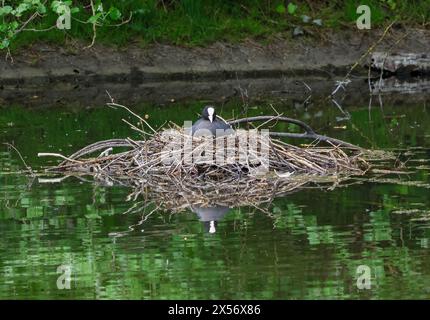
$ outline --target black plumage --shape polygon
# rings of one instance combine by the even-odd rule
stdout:
[[[228,134],[230,134],[233,130],[231,126],[226,122],[218,117],[217,117],[214,106],[205,106],[202,112],[201,117],[193,124],[191,129],[192,135],[207,135],[211,134],[213,136],[217,136],[217,130],[219,128],[218,136],[222,136]]]

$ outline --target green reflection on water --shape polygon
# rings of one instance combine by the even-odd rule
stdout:
[[[429,298],[430,292],[429,221],[416,219],[429,214],[429,188],[412,185],[366,182],[332,191],[304,190],[276,200],[266,213],[252,208],[233,208],[218,224],[216,234],[209,234],[194,212],[173,215],[159,212],[154,213],[140,226],[128,229],[140,221],[142,213],[123,214],[132,204],[124,201],[130,189],[120,187],[108,187],[69,178],[60,183],[43,184],[17,173],[23,166],[14,152],[5,147],[0,151],[0,298],[33,299],[55,298],[150,299],[231,299],[271,299],[374,298]],[[66,154],[97,140],[126,137],[139,138],[120,119],[133,120],[125,112],[102,107],[87,109],[78,108],[24,109],[17,106],[8,106],[0,110],[0,141],[14,144],[35,170],[55,160],[36,158],[37,152],[60,152]],[[405,148],[422,147],[410,154],[409,165],[415,172],[403,179],[428,184],[430,155],[430,114],[422,104],[414,107],[390,106],[368,110],[367,105],[350,108],[351,122],[335,122],[340,110],[329,105],[303,110],[278,103],[277,110],[287,115],[307,121],[319,132],[368,147],[383,148]],[[185,106],[177,105],[160,107],[143,105],[133,109],[141,114],[148,114],[154,127],[161,126],[167,119],[180,123],[194,119],[201,107],[200,102]],[[363,263],[372,269],[372,290],[358,290],[356,286],[356,268]],[[72,269],[71,289],[58,290],[57,284],[59,265],[70,265]],[[237,103],[232,102],[217,111],[227,119],[238,113]],[[273,113],[269,104],[251,105],[247,114]],[[279,125],[277,129],[288,129],[286,125]]]

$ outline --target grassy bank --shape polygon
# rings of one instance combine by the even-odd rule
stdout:
[[[327,29],[348,28],[356,28],[355,22],[358,16],[356,9],[359,4],[367,4],[371,9],[372,28],[380,27],[394,20],[406,25],[428,27],[430,22],[430,0],[413,1],[385,0],[310,1],[240,0],[236,1],[220,0],[124,0],[120,1],[102,1],[105,12],[113,8],[115,17],[107,23],[101,23],[96,29],[96,42],[116,46],[125,46],[132,43],[144,46],[153,43],[165,43],[190,46],[203,45],[221,40],[235,42],[250,38],[260,41],[268,41],[275,37],[290,37],[297,26],[307,29],[311,35]],[[40,41],[44,41],[62,44],[75,40],[81,40],[91,43],[93,36],[93,24],[91,18],[94,14],[91,9],[90,1],[73,1],[72,6],[79,8],[79,12],[73,13],[70,30],[60,30],[53,27],[59,15],[50,10],[31,22],[11,40],[10,47],[14,49]],[[23,1],[4,1],[5,5],[16,6]],[[40,32],[26,31],[26,29],[49,30]],[[311,19],[303,19],[304,14]],[[321,18],[322,26],[317,20]],[[24,15],[20,20],[25,21]]]

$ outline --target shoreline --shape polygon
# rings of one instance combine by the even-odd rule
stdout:
[[[356,62],[381,36],[383,30],[357,31],[346,30],[326,35],[327,39],[323,41],[307,37],[302,37],[292,40],[280,39],[268,45],[264,45],[251,41],[247,41],[240,44],[216,43],[207,47],[189,48],[158,44],[145,49],[132,46],[119,50],[98,45],[88,50],[81,50],[82,43],[67,47],[38,44],[21,51],[13,56],[14,63],[0,59],[0,102],[5,101],[21,101],[28,95],[55,95],[55,90],[63,92],[66,101],[72,101],[76,92],[88,98],[88,93],[118,87],[137,95],[139,88],[155,88],[159,95],[166,88],[165,99],[155,99],[160,101],[186,98],[185,89],[192,92],[193,83],[204,84],[198,88],[196,98],[204,97],[204,90],[209,98],[212,91],[217,93],[216,84],[230,89],[242,81],[262,83],[262,79],[281,79],[286,82],[285,91],[295,91],[295,80],[311,79],[323,82],[330,82],[333,87],[336,79],[342,79]],[[379,51],[402,52],[430,52],[430,30],[418,29],[393,29],[374,49]],[[354,69],[350,79],[366,79],[369,71],[363,66],[367,59],[363,59],[361,65]],[[142,101],[152,94],[142,91]],[[302,83],[300,91],[306,94],[307,90]],[[282,90],[282,86],[278,84],[272,90]],[[178,86],[172,89],[172,83],[182,83]],[[149,97],[148,101],[154,101],[154,97]],[[261,90],[269,90],[273,85]],[[404,37],[406,31],[410,36]],[[229,95],[218,93],[222,96]]]

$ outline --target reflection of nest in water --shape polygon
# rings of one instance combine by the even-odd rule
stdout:
[[[179,180],[166,176],[157,176],[155,180],[147,180],[139,185],[135,182],[134,191],[129,195],[128,200],[136,200],[141,197],[147,202],[154,203],[158,208],[174,212],[180,212],[193,207],[210,207],[221,206],[226,207],[257,206],[264,203],[269,203],[276,198],[306,188],[317,188],[324,189],[334,188],[346,178],[342,178],[334,176],[293,175],[289,177],[275,177],[253,178],[247,177],[240,179],[233,179],[215,182],[205,181],[194,182]]]
[[[239,130],[228,136],[215,138],[201,137],[192,137],[181,130],[173,129],[156,133],[145,141],[121,140],[108,140],[86,147],[68,158],[58,166],[48,169],[52,172],[60,172],[64,174],[85,174],[110,183],[117,183],[134,186],[135,190],[130,197],[135,199],[140,195],[159,204],[161,208],[178,211],[195,204],[206,206],[215,204],[229,206],[251,205],[269,201],[277,196],[291,192],[312,182],[335,182],[352,175],[363,175],[369,168],[369,163],[365,160],[367,156],[362,149],[349,149],[338,146],[322,147],[313,146],[305,147],[297,147],[261,134],[255,130]],[[132,149],[126,151],[106,156],[107,151],[117,147],[127,147]],[[101,149],[106,150],[101,155],[95,158],[83,158],[89,154]],[[225,163],[214,162],[221,147]],[[187,157],[194,161],[186,161]]]

